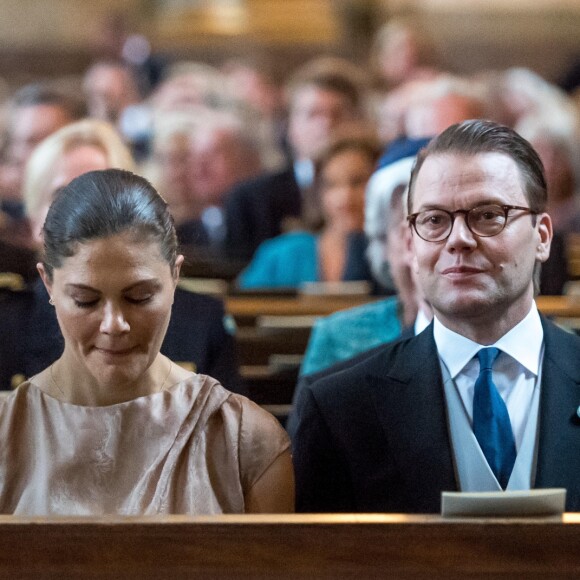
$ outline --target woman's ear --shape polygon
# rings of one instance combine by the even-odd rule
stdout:
[[[180,255],[177,256],[174,267],[173,271],[173,275],[175,286],[179,280],[181,268],[184,261],[184,256],[180,254]]]
[[[47,272],[43,263],[39,262],[36,266],[41,278],[50,297],[51,302],[53,298],[52,295],[52,282]]]

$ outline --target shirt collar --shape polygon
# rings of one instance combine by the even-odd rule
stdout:
[[[543,329],[536,305],[534,301],[530,310],[524,319],[492,345],[486,345],[496,347],[510,356],[532,373],[537,377],[539,369],[540,354],[543,342]],[[483,346],[445,327],[435,316],[434,321],[434,338],[440,357],[449,370],[451,377],[454,379]]]
[[[429,326],[431,320],[422,308],[419,308],[415,321],[414,326],[414,334],[416,335],[423,331],[423,330]]]
[[[297,183],[300,189],[307,189],[313,185],[315,176],[315,172],[314,163],[309,159],[303,159],[299,160],[295,160],[293,165],[294,175]]]

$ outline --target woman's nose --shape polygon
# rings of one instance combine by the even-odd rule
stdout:
[[[107,303],[104,308],[100,329],[102,333],[114,335],[125,333],[130,330],[130,326],[126,318],[122,309],[110,303]]]

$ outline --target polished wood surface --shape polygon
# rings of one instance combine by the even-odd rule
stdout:
[[[277,316],[281,315],[308,316],[318,315],[325,316],[336,311],[354,307],[379,298],[376,297],[363,296],[283,296],[279,297],[273,296],[229,296],[225,298],[226,310],[236,318],[255,318],[262,315]]]
[[[230,296],[225,298],[226,307],[227,311],[237,318],[255,318],[261,315],[313,316],[317,315],[324,316],[339,310],[346,309],[376,300],[381,299],[375,296],[282,296],[278,297],[272,296],[263,297],[245,296]],[[572,295],[568,296],[540,296],[535,299],[540,311],[548,317],[580,317],[580,295]]]
[[[540,296],[535,299],[539,310],[545,315],[549,317],[572,317],[570,318],[580,317],[580,296],[574,295],[569,296]]]
[[[14,578],[193,578],[351,578],[444,579],[485,578],[580,578],[580,514],[565,514],[562,518],[532,519],[445,519],[435,516],[333,514],[329,515],[247,516],[136,518],[68,518],[56,519],[0,517],[0,576]]]

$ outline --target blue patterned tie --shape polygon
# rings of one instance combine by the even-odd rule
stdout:
[[[492,378],[492,365],[501,352],[496,348],[483,348],[477,354],[480,364],[480,372],[475,384],[473,408],[473,430],[481,448],[490,466],[502,488],[506,489],[516,458],[516,451],[514,438],[506,405],[497,390]]]

